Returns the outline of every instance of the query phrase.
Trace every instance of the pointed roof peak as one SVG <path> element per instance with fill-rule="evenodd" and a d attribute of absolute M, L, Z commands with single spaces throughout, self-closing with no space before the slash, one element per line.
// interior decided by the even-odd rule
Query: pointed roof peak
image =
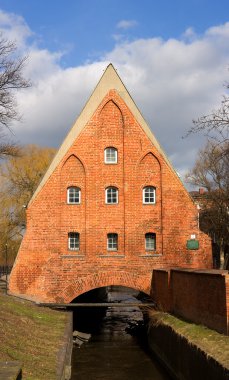
<path fill-rule="evenodd" d="M 117 70 L 112 63 L 109 63 L 106 67 L 104 71 L 91 96 L 91 97 L 96 93 L 97 89 L 101 90 L 102 89 L 107 92 L 111 89 L 115 89 L 118 91 L 127 91 L 127 90 L 119 75 Z M 104 96 L 106 95 L 105 93 Z"/>
<path fill-rule="evenodd" d="M 113 64 L 110 62 L 107 66 L 105 70 L 103 71 L 112 70 L 116 71 L 116 70 Z"/>
<path fill-rule="evenodd" d="M 107 71 L 108 67 L 112 67 L 114 70 L 114 65 L 112 63 L 111 61 L 107 66 L 106 69 Z"/>

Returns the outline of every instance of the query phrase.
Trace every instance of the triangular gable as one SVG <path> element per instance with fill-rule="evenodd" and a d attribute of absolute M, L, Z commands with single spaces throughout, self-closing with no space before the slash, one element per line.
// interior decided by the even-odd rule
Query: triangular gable
<path fill-rule="evenodd" d="M 132 113 L 139 124 L 143 129 L 148 137 L 156 148 L 161 154 L 174 173 L 177 175 L 168 159 L 139 110 L 112 64 L 109 64 L 82 111 L 60 147 L 47 171 L 31 199 L 29 204 L 33 201 L 48 179 L 54 171 L 64 156 L 70 148 L 82 130 L 93 115 L 105 96 L 111 89 L 115 89 L 119 95 L 124 101 Z"/>

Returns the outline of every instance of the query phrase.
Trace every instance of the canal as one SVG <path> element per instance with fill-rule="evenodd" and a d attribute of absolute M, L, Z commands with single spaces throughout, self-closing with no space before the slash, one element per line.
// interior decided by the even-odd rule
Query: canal
<path fill-rule="evenodd" d="M 109 307 L 105 310 L 100 312 L 100 316 L 95 315 L 95 308 L 86 309 L 87 316 L 83 311 L 84 314 L 80 316 L 80 311 L 76 311 L 75 319 L 79 318 L 80 325 L 73 327 L 91 334 L 91 338 L 80 346 L 74 344 L 72 359 L 72 375 L 71 380 L 154 380 L 169 380 L 171 378 L 153 357 L 148 353 L 147 343 L 142 313 L 138 307 Z M 132 289 L 120 287 L 111 287 L 108 293 L 108 302 L 134 303 L 139 302 L 135 297 L 139 294 Z"/>

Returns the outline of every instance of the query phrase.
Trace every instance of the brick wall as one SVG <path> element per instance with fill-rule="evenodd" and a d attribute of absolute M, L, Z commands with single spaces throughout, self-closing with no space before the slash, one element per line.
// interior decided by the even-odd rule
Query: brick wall
<path fill-rule="evenodd" d="M 150 295 L 151 295 L 159 310 L 168 311 L 172 310 L 171 309 L 171 304 L 170 283 L 170 269 L 156 269 L 158 270 L 153 270 L 153 273 L 151 291 Z"/>
<path fill-rule="evenodd" d="M 123 100 L 115 90 L 110 90 L 77 138 L 72 141 L 72 145 L 30 204 L 27 210 L 27 229 L 10 278 L 10 292 L 41 301 L 70 301 L 78 295 L 93 288 L 112 284 L 130 286 L 150 294 L 152 271 L 155 268 L 174 266 L 196 268 L 211 268 L 212 264 L 210 239 L 198 230 L 197 221 L 197 210 L 177 175 L 143 130 Z M 67 205 L 66 191 L 69 186 L 80 187 L 82 196 L 80 205 Z M 145 185 L 156 186 L 156 204 L 146 205 L 142 203 L 142 191 Z M 112 185 L 119 189 L 119 204 L 109 205 L 105 204 L 105 188 Z M 112 146 L 118 150 L 118 163 L 114 165 L 104 164 L 104 148 Z M 68 250 L 67 238 L 69 232 L 78 232 L 80 236 L 80 250 L 76 252 Z M 106 249 L 107 233 L 118 233 L 118 252 L 111 252 Z M 156 233 L 156 251 L 145 252 L 145 234 L 149 232 Z M 195 251 L 186 250 L 186 241 L 194 233 L 200 244 L 199 249 Z"/>
<path fill-rule="evenodd" d="M 195 323 L 205 325 L 210 328 L 228 335 L 229 301 L 229 275 L 227 271 L 213 270 L 207 270 L 170 269 L 166 270 L 153 270 L 153 277 L 151 295 L 161 310 L 168 311 Z M 163 282 L 161 280 L 163 276 Z"/>

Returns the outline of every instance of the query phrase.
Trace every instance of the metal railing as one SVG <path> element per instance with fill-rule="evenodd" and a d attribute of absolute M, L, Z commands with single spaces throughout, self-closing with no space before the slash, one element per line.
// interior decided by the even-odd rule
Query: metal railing
<path fill-rule="evenodd" d="M 12 265 L 3 265 L 1 266 L 0 267 L 0 278 L 3 276 L 9 275 L 12 269 Z"/>
<path fill-rule="evenodd" d="M 2 265 L 4 266 L 0 266 L 0 289 L 5 291 L 6 295 L 7 294 L 8 288 L 8 283 L 9 275 L 12 269 L 12 265 Z"/>

